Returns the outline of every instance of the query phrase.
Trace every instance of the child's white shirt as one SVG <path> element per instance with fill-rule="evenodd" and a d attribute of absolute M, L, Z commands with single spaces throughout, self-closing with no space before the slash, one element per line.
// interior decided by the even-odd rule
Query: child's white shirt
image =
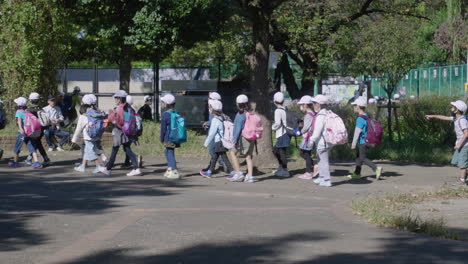
<path fill-rule="evenodd" d="M 276 109 L 274 113 L 274 123 L 272 126 L 272 130 L 275 131 L 276 138 L 278 138 L 286 134 L 286 130 L 285 127 L 287 124 L 286 112 L 284 107 L 280 107 Z"/>
<path fill-rule="evenodd" d="M 224 130 L 223 123 L 220 119 L 220 118 L 216 116 L 212 119 L 208 135 L 203 146 L 208 147 L 213 140 L 214 140 L 215 143 L 221 141 L 222 139 L 222 135 L 224 134 Z"/>
<path fill-rule="evenodd" d="M 75 143 L 79 140 L 78 139 L 82 132 L 83 134 L 83 139 L 86 140 L 91 140 L 87 132 L 88 123 L 88 119 L 87 116 L 82 114 L 79 117 L 77 124 L 72 140 L 73 143 Z"/>
<path fill-rule="evenodd" d="M 464 136 L 464 130 L 467 129 L 468 129 L 468 120 L 463 116 L 457 119 L 453 118 L 454 122 L 454 128 L 456 135 L 457 138 L 455 146 L 456 145 L 458 145 Z M 468 144 L 468 142 L 464 142 L 466 143 L 462 146 L 461 147 L 467 146 Z"/>

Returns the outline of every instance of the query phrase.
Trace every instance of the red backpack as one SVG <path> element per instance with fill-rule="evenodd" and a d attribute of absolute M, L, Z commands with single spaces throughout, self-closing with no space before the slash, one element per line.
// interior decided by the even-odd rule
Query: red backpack
<path fill-rule="evenodd" d="M 367 135 L 365 139 L 366 145 L 375 146 L 379 145 L 382 141 L 383 129 L 381 123 L 375 119 L 369 117 L 365 115 L 361 115 L 358 117 L 361 117 L 365 119 L 367 123 Z"/>

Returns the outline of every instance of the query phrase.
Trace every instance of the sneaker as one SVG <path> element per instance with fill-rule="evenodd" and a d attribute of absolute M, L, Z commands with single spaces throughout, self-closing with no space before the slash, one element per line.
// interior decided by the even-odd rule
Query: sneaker
<path fill-rule="evenodd" d="M 94 170 L 92 172 L 93 174 L 97 174 L 97 173 L 101 172 L 102 168 L 101 166 L 96 166 Z"/>
<path fill-rule="evenodd" d="M 27 165 L 30 166 L 32 165 L 32 161 L 27 159 L 23 162 Z"/>
<path fill-rule="evenodd" d="M 133 176 L 138 176 L 142 174 L 139 168 L 138 168 L 136 169 L 135 169 L 126 174 L 126 176 L 132 177 Z"/>
<path fill-rule="evenodd" d="M 332 185 L 331 181 L 329 180 L 323 180 L 319 185 L 319 186 L 326 187 L 331 187 Z"/>
<path fill-rule="evenodd" d="M 60 152 L 61 152 L 65 151 L 60 147 L 57 147 L 56 150 Z"/>
<path fill-rule="evenodd" d="M 138 168 L 143 168 L 143 157 L 140 155 L 137 156 Z"/>
<path fill-rule="evenodd" d="M 466 182 L 465 178 L 459 178 L 458 182 L 459 181 L 461 183 L 466 184 Z"/>
<path fill-rule="evenodd" d="M 8 161 L 8 167 L 16 168 L 19 167 L 19 163 L 14 161 L 10 161 L 9 163 Z"/>
<path fill-rule="evenodd" d="M 48 152 L 53 152 L 55 150 L 51 147 L 49 147 L 48 150 Z"/>
<path fill-rule="evenodd" d="M 102 167 L 100 168 L 101 170 L 99 171 L 107 176 L 111 176 L 111 172 L 109 169 L 108 171 L 106 167 Z"/>
<path fill-rule="evenodd" d="M 50 160 L 47 160 L 43 162 L 42 165 L 43 167 L 47 167 L 51 165 L 51 164 Z"/>
<path fill-rule="evenodd" d="M 383 168 L 381 167 L 377 167 L 376 172 L 376 179 L 379 180 L 381 176 Z"/>
<path fill-rule="evenodd" d="M 286 178 L 291 177 L 290 172 L 286 170 L 282 169 L 280 173 L 278 175 L 279 177 L 283 177 Z"/>
<path fill-rule="evenodd" d="M 313 182 L 317 184 L 321 184 L 323 180 L 323 179 L 324 178 L 320 177 L 313 180 Z"/>
<path fill-rule="evenodd" d="M 42 168 L 42 164 L 38 162 L 34 162 L 30 167 L 34 169 Z"/>
<path fill-rule="evenodd" d="M 212 172 L 209 170 L 206 171 L 202 170 L 200 172 L 201 177 L 202 176 L 208 178 L 212 178 Z"/>
<path fill-rule="evenodd" d="M 306 180 L 308 180 L 312 179 L 312 174 L 307 172 L 299 176 L 298 177 L 298 178 Z"/>
<path fill-rule="evenodd" d="M 80 166 L 74 167 L 74 169 L 75 171 L 84 173 L 85 171 L 85 167 L 81 165 Z"/>
<path fill-rule="evenodd" d="M 227 178 L 225 179 L 230 179 L 234 177 L 236 173 L 235 171 L 231 171 L 229 175 L 225 177 Z"/>
<path fill-rule="evenodd" d="M 283 168 L 279 168 L 275 170 L 272 172 L 275 176 L 280 176 L 280 175 L 283 170 Z"/>
<path fill-rule="evenodd" d="M 234 182 L 239 182 L 243 180 L 244 180 L 244 174 L 241 172 L 237 172 L 239 173 L 236 173 L 232 176 L 234 177 L 229 178 L 229 181 Z"/>
<path fill-rule="evenodd" d="M 180 176 L 177 170 L 172 170 L 170 174 L 169 174 L 167 178 L 172 179 L 180 179 Z"/>
<path fill-rule="evenodd" d="M 245 176 L 244 182 L 247 183 L 253 183 L 257 181 L 257 179 L 255 177 L 251 176 L 247 176 L 246 178 Z"/>
<path fill-rule="evenodd" d="M 359 174 L 353 173 L 348 175 L 345 177 L 352 179 L 357 179 L 361 178 L 361 175 Z"/>
<path fill-rule="evenodd" d="M 318 165 L 314 165 L 314 168 L 312 178 L 315 178 L 319 176 L 319 169 Z"/>
<path fill-rule="evenodd" d="M 168 168 L 165 173 L 164 176 L 164 177 L 169 178 L 170 178 L 170 174 L 172 173 L 172 169 L 170 168 Z"/>

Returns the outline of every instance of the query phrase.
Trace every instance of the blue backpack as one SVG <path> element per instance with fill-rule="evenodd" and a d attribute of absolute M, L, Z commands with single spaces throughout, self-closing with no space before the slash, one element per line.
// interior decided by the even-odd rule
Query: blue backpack
<path fill-rule="evenodd" d="M 105 114 L 102 112 L 97 110 L 91 109 L 89 109 L 86 113 L 88 121 L 88 125 L 87 132 L 90 138 L 94 140 L 97 139 L 101 138 L 102 134 L 103 134 L 105 129 L 104 124 Z"/>
<path fill-rule="evenodd" d="M 187 141 L 187 133 L 185 125 L 185 118 L 180 115 L 177 111 L 173 110 L 169 111 L 167 111 L 171 116 L 171 121 L 169 135 L 169 141 L 175 143 L 179 144 Z"/>

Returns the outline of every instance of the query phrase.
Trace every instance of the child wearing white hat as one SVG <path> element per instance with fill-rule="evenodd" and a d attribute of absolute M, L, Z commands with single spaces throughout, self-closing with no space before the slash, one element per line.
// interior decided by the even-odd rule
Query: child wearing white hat
<path fill-rule="evenodd" d="M 290 145 L 290 138 L 287 133 L 286 128 L 287 121 L 286 114 L 286 110 L 283 105 L 284 101 L 284 96 L 282 92 L 278 92 L 274 94 L 273 102 L 276 107 L 274 114 L 274 122 L 272 126 L 272 130 L 275 131 L 276 143 L 273 149 L 273 152 L 278 161 L 279 165 L 278 169 L 275 171 L 275 175 L 281 177 L 289 177 L 291 176 L 288 170 L 287 163 L 287 150 Z"/>
<path fill-rule="evenodd" d="M 468 121 L 465 116 L 465 111 L 466 113 L 468 107 L 465 102 L 461 100 L 459 100 L 450 103 L 452 116 L 432 115 L 426 115 L 426 119 L 436 119 L 448 121 L 452 121 L 454 124 L 454 130 L 456 134 L 457 139 L 455 144 L 453 157 L 451 161 L 452 165 L 458 166 L 460 170 L 460 177 L 459 181 L 464 184 L 468 183 L 467 182 L 468 154 Z"/>
<path fill-rule="evenodd" d="M 306 164 L 306 172 L 298 177 L 301 179 L 309 180 L 318 176 L 318 165 L 314 165 L 312 157 L 312 149 L 309 144 L 309 141 L 315 126 L 316 113 L 313 110 L 313 98 L 308 95 L 304 95 L 297 104 L 300 106 L 300 110 L 305 113 L 304 118 L 303 116 L 304 124 L 301 130 L 303 137 L 302 141 L 299 147 L 301 157 L 305 160 Z"/>
<path fill-rule="evenodd" d="M 362 96 L 350 104 L 354 106 L 354 112 L 359 115 L 356 120 L 356 125 L 353 139 L 351 149 L 355 150 L 357 145 L 358 149 L 358 153 L 356 161 L 356 167 L 354 172 L 346 177 L 353 179 L 361 177 L 361 173 L 362 165 L 365 164 L 371 168 L 375 172 L 376 180 L 380 178 L 382 171 L 382 167 L 378 167 L 371 161 L 367 158 L 366 154 L 368 147 L 365 140 L 367 136 L 367 122 L 368 114 L 364 112 L 367 106 L 367 101 L 365 97 Z"/>
<path fill-rule="evenodd" d="M 171 94 L 165 94 L 161 99 L 165 110 L 162 115 L 161 126 L 160 139 L 161 143 L 165 145 L 165 155 L 167 163 L 167 169 L 164 175 L 164 177 L 171 179 L 178 179 L 181 177 L 178 171 L 177 162 L 175 156 L 175 149 L 180 147 L 180 144 L 175 143 L 170 141 L 170 134 L 172 119 L 172 114 L 177 114 L 175 107 L 176 101 L 175 97 Z"/>
<path fill-rule="evenodd" d="M 139 116 L 141 117 L 143 121 L 153 121 L 152 109 L 151 108 L 152 100 L 151 96 L 147 95 L 145 96 L 144 97 L 144 104 L 138 111 Z"/>
<path fill-rule="evenodd" d="M 203 146 L 208 147 L 212 144 L 214 144 L 214 155 L 212 156 L 209 168 L 206 170 L 201 170 L 200 173 L 203 176 L 207 178 L 211 178 L 217 161 L 220 156 L 221 156 L 223 160 L 228 171 L 230 172 L 234 171 L 226 154 L 227 150 L 223 145 L 222 140 L 224 133 L 224 125 L 223 123 L 226 117 L 222 112 L 223 105 L 220 101 L 216 100 L 209 100 L 209 106 L 210 112 L 215 116 L 212 120 L 208 135 Z"/>

